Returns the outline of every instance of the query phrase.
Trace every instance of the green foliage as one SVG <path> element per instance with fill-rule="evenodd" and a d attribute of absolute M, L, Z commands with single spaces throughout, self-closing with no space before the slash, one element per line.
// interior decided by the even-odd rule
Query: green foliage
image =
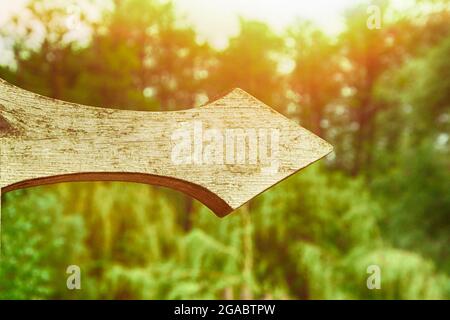
<path fill-rule="evenodd" d="M 419 255 L 413 253 L 395 249 L 387 248 L 368 252 L 358 251 L 348 257 L 346 262 L 345 267 L 351 280 L 351 285 L 350 289 L 354 296 L 364 295 L 368 298 L 373 299 L 445 299 L 448 295 L 449 278 L 437 273 L 432 262 L 423 258 Z M 366 282 L 368 274 L 364 274 L 364 270 L 369 266 L 375 264 L 380 267 L 382 280 L 380 290 L 367 290 L 364 286 Z"/>
<path fill-rule="evenodd" d="M 14 64 L 0 67 L 0 76 L 24 88 L 57 98 L 94 105 L 149 110 L 171 110 L 197 105 L 234 87 L 241 87 L 292 117 L 331 142 L 337 150 L 333 155 L 289 178 L 226 218 L 220 220 L 202 205 L 174 191 L 130 183 L 70 183 L 11 192 L 4 196 L 2 211 L 2 250 L 0 274 L 0 299 L 213 299 L 218 298 L 333 299 L 448 299 L 450 295 L 449 222 L 450 204 L 449 141 L 450 97 L 448 11 L 442 7 L 431 14 L 417 12 L 393 13 L 381 30 L 367 30 L 365 6 L 356 7 L 347 18 L 347 29 L 334 39 L 310 23 L 299 23 L 284 35 L 277 34 L 262 22 L 241 20 L 241 30 L 223 50 L 215 50 L 198 40 L 195 31 L 180 20 L 170 2 L 132 0 L 116 1 L 102 10 L 98 21 L 83 17 L 83 23 L 91 30 L 89 42 L 70 41 L 65 23 L 66 8 L 50 0 L 45 0 L 47 7 L 40 1 L 30 1 L 27 15 L 19 16 L 0 32 L 0 39 L 11 39 Z M 74 264 L 81 267 L 81 290 L 68 291 L 66 268 Z M 381 271 L 381 289 L 369 290 L 366 285 L 369 265 L 378 265 Z M 35 22 L 46 30 L 36 45 L 29 45 L 34 31 L 26 27 Z M 296 63 L 289 75 L 279 72 L 281 57 Z"/>
<path fill-rule="evenodd" d="M 380 212 L 378 205 L 372 201 L 360 181 L 352 181 L 339 174 L 326 175 L 315 165 L 304 171 L 301 175 L 292 177 L 278 186 L 271 192 L 264 195 L 258 204 L 259 208 L 255 215 L 256 243 L 262 259 L 267 255 L 266 248 L 276 246 L 272 258 L 259 264 L 263 275 L 261 279 L 270 278 L 271 273 L 287 264 L 292 268 L 288 279 L 291 290 L 290 294 L 300 298 L 341 298 L 346 296 L 345 285 L 341 283 L 341 278 L 346 275 L 339 269 L 343 259 L 356 248 L 370 250 L 381 247 L 381 240 L 376 219 Z M 287 270 L 281 269 L 278 273 L 286 278 Z M 276 257 L 281 255 L 284 263 L 280 266 Z"/>
<path fill-rule="evenodd" d="M 434 259 L 440 269 L 448 271 L 450 267 L 450 260 L 448 255 L 450 198 L 450 184 L 448 136 L 450 109 L 448 72 L 448 56 L 450 52 L 450 37 L 446 37 L 436 46 L 427 51 L 424 56 L 410 61 L 402 68 L 389 73 L 379 84 L 377 90 L 377 99 L 387 104 L 395 104 L 396 106 L 379 115 L 379 124 L 381 129 L 378 134 L 377 161 L 379 174 L 373 179 L 372 188 L 385 209 L 381 224 L 386 235 L 397 247 L 410 250 L 414 249 Z"/>
<path fill-rule="evenodd" d="M 63 263 L 70 261 L 72 257 L 83 251 L 82 242 L 84 228 L 80 217 L 65 217 L 61 215 L 62 205 L 52 193 L 17 191 L 6 196 L 5 203 L 14 203 L 14 207 L 6 205 L 2 213 L 2 221 L 7 227 L 2 232 L 2 253 L 0 273 L 0 299 L 41 299 L 54 297 L 56 293 L 65 283 L 65 268 L 68 266 Z M 58 279 L 60 285 L 54 286 Z"/>

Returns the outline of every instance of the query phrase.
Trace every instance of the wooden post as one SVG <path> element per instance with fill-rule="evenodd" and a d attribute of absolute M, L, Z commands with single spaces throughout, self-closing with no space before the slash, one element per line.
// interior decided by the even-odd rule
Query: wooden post
<path fill-rule="evenodd" d="M 219 216 L 225 216 L 257 195 L 299 170 L 331 152 L 331 145 L 256 99 L 242 90 L 236 89 L 223 97 L 202 107 L 172 112 L 143 112 L 91 107 L 47 98 L 16 87 L 0 79 L 0 125 L 1 163 L 0 188 L 3 193 L 15 189 L 58 182 L 103 180 L 108 181 L 130 181 L 164 186 L 181 191 L 199 200 Z"/>

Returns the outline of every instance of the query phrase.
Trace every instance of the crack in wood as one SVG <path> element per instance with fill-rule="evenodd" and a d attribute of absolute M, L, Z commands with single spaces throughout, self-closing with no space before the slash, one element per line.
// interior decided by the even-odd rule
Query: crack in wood
<path fill-rule="evenodd" d="M 13 128 L 5 118 L 0 114 L 0 136 L 5 136 L 10 134 L 14 132 L 14 130 Z"/>
<path fill-rule="evenodd" d="M 6 109 L 4 105 L 0 104 L 0 137 L 13 136 L 19 136 L 21 130 L 20 130 L 11 124 L 2 114 L 2 112 L 7 113 Z"/>

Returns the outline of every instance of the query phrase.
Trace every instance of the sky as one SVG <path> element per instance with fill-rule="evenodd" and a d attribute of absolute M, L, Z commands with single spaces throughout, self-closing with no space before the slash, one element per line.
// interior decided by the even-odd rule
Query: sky
<path fill-rule="evenodd" d="M 193 25 L 201 37 L 207 40 L 217 47 L 222 47 L 226 45 L 228 37 L 238 33 L 239 29 L 238 20 L 239 16 L 252 19 L 256 19 L 264 21 L 271 25 L 275 31 L 280 31 L 287 25 L 299 17 L 312 20 L 329 32 L 338 31 L 342 24 L 341 15 L 345 8 L 362 1 L 354 0 L 315 0 L 311 1 L 297 0 L 174 0 L 177 10 L 187 21 Z M 28 0 L 0 0 L 0 23 L 6 19 L 12 13 L 19 11 Z"/>
<path fill-rule="evenodd" d="M 363 0 L 174 0 L 178 13 L 186 19 L 196 29 L 199 36 L 219 48 L 225 47 L 229 37 L 238 33 L 239 29 L 239 17 L 262 20 L 270 25 L 276 31 L 281 31 L 287 26 L 299 18 L 312 20 L 326 32 L 330 34 L 337 34 L 343 27 L 343 14 L 346 9 L 360 3 L 367 3 Z M 28 0 L 0 0 L 0 25 L 12 13 L 19 11 Z M 392 0 L 392 2 L 405 4 L 413 0 Z M 86 0 L 99 2 L 103 0 Z"/>
<path fill-rule="evenodd" d="M 288 25 L 298 18 L 304 18 L 312 20 L 326 31 L 330 33 L 337 32 L 342 29 L 342 14 L 345 9 L 362 1 L 354 0 L 314 0 L 310 1 L 298 0 L 174 0 L 180 13 L 185 15 L 186 19 L 190 22 L 194 24 L 199 34 L 218 47 L 222 47 L 226 45 L 228 37 L 238 33 L 239 29 L 238 19 L 239 15 L 245 18 L 262 20 L 269 24 L 276 31 L 281 31 Z"/>

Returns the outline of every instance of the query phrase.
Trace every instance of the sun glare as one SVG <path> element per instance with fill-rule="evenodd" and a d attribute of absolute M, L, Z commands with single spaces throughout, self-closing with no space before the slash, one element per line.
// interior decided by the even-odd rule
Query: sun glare
<path fill-rule="evenodd" d="M 239 33 L 239 18 L 254 19 L 266 22 L 275 32 L 281 32 L 298 19 L 309 20 L 321 27 L 325 32 L 332 35 L 337 34 L 344 28 L 344 15 L 345 10 L 358 4 L 369 3 L 365 0 L 316 0 L 312 1 L 294 0 L 159 0 L 163 1 L 173 1 L 177 11 L 187 22 L 193 26 L 201 39 L 209 42 L 217 48 L 226 47 L 229 37 Z M 12 2 L 0 2 L 0 23 L 5 20 L 12 14 L 17 12 L 26 4 L 28 0 L 19 0 Z M 391 5 L 397 8 L 412 4 L 411 0 L 392 0 Z M 102 0 L 97 0 L 96 3 L 102 3 Z M 105 4 L 110 0 L 104 0 Z"/>
<path fill-rule="evenodd" d="M 238 33 L 239 29 L 238 21 L 239 17 L 261 20 L 269 24 L 275 31 L 280 32 L 298 19 L 307 19 L 312 21 L 321 27 L 326 32 L 332 34 L 338 33 L 342 29 L 343 25 L 342 14 L 348 7 L 363 1 L 353 0 L 335 0 L 331 1 L 327 0 L 303 1 L 281 0 L 199 0 L 174 0 L 178 9 L 195 27 L 200 34 L 207 40 L 217 47 L 221 47 L 225 46 L 229 37 Z"/>

